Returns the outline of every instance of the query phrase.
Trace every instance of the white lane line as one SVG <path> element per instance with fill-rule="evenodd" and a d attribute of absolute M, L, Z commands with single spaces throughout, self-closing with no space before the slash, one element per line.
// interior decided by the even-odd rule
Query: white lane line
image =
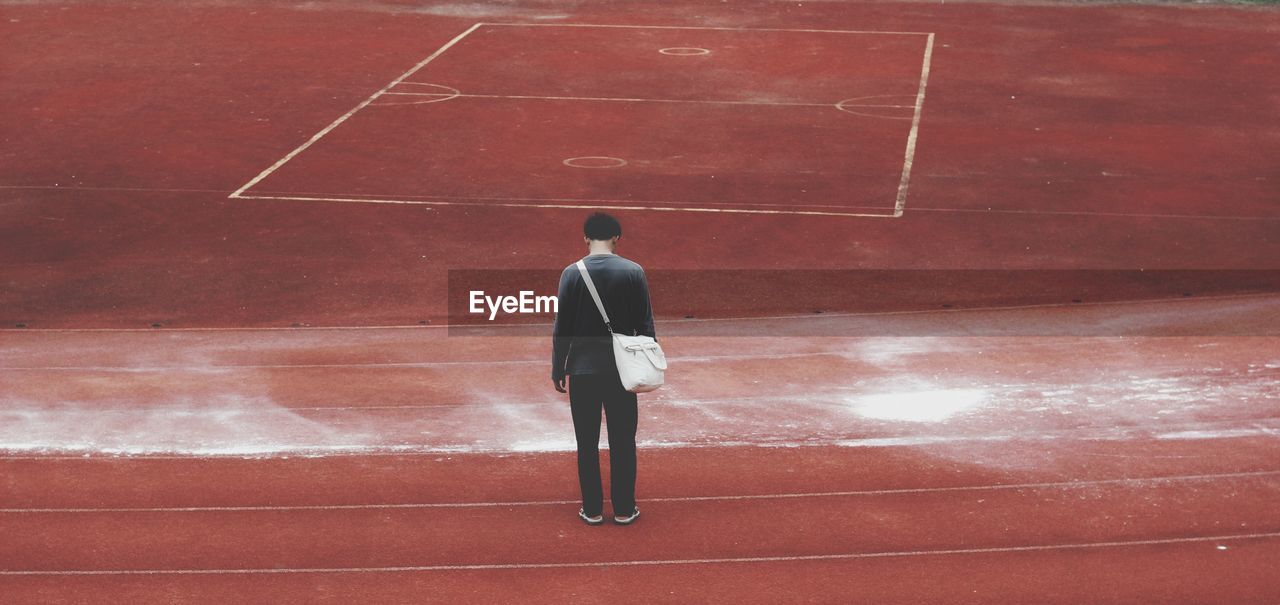
<path fill-rule="evenodd" d="M 873 318 L 887 316 L 898 316 L 1028 310 L 1059 308 L 1083 308 L 1107 306 L 1224 301 L 1274 298 L 1279 294 L 1271 291 L 1250 293 L 1208 296 L 1069 303 L 1051 303 L 994 307 L 980 307 L 851 313 L 836 313 L 710 318 L 687 318 L 657 321 L 659 326 L 670 326 L 689 323 L 718 322 L 743 322 L 806 319 L 815 320 L 838 318 Z M 342 326 L 254 327 L 130 328 L 0 328 L 0 332 L 9 335 L 27 333 L 130 333 L 179 332 L 325 331 L 443 329 L 447 328 L 489 330 L 496 328 L 526 329 L 547 328 L 550 322 L 495 326 L 433 324 L 427 325 Z M 945 338 L 974 337 L 967 333 L 941 336 Z M 713 338 L 717 336 L 677 335 L 678 338 L 692 337 Z M 1027 338 L 1026 336 L 991 336 L 988 338 Z M 773 338 L 813 338 L 813 336 L 779 336 Z M 880 336 L 852 336 L 848 338 L 884 338 Z M 1273 334 L 1258 334 L 1259 338 L 1273 337 Z"/>
<path fill-rule="evenodd" d="M 878 214 L 814 211 L 790 210 L 773 210 L 730 208 L 652 206 L 631 205 L 621 200 L 622 205 L 579 204 L 551 203 L 497 203 L 482 201 L 462 201 L 470 198 L 451 198 L 456 201 L 436 201 L 334 197 L 271 196 L 265 195 L 237 195 L 238 199 L 305 201 L 414 205 L 515 207 L 553 209 L 602 209 L 648 211 L 713 213 L 736 214 L 835 216 L 878 218 L 896 218 L 891 214 Z M 475 198 L 481 200 L 488 198 Z"/>
<path fill-rule="evenodd" d="M 648 25 L 591 24 L 577 23 L 520 23 L 500 22 L 498 23 L 482 23 L 487 26 L 522 27 L 561 27 L 641 29 L 693 30 L 732 31 L 753 32 L 757 31 L 772 32 L 838 33 L 859 34 L 904 35 L 933 35 L 925 32 L 912 32 L 848 30 L 814 29 L 760 28 L 719 27 Z"/>
<path fill-rule="evenodd" d="M 692 496 L 643 498 L 642 502 L 697 502 L 852 497 L 1009 490 L 1072 489 L 1110 485 L 1133 485 L 1273 477 L 1280 475 L 1280 470 L 1228 473 L 1183 475 L 1007 484 L 914 488 L 711 496 Z M 246 512 L 263 511 L 307 511 L 455 508 L 487 508 L 575 505 L 581 500 L 543 500 L 535 501 L 373 504 L 180 507 L 53 508 L 0 508 L 0 514 L 56 513 Z"/>
<path fill-rule="evenodd" d="M 339 326 L 285 326 L 273 327 L 269 326 L 249 327 L 190 327 L 130 328 L 0 328 L 0 332 L 8 334 L 35 333 L 100 333 L 185 332 L 195 332 L 268 331 L 347 331 L 370 330 L 436 330 L 450 328 L 448 324 L 439 324 L 419 325 L 409 324 L 403 325 Z M 536 326 L 544 324 L 532 324 Z"/>
<path fill-rule="evenodd" d="M 912 108 L 916 106 L 912 105 L 899 105 L 877 104 L 850 104 L 846 103 L 841 105 L 841 107 L 852 107 L 875 108 Z"/>
<path fill-rule="evenodd" d="M 418 368 L 466 366 L 515 365 L 531 365 L 546 364 L 546 359 L 533 359 L 436 361 L 410 362 L 378 362 L 311 364 L 236 364 L 193 366 L 40 366 L 0 367 L 0 371 L 78 371 L 139 373 L 180 371 L 185 372 L 207 373 L 220 370 L 257 369 L 397 368 Z M 667 359 L 681 363 L 696 363 L 729 360 L 784 359 L 804 358 L 820 356 L 846 356 L 842 351 L 813 351 L 811 352 L 765 354 L 672 356 Z"/>
<path fill-rule="evenodd" d="M 1105 217 L 1114 218 L 1145 218 L 1195 220 L 1279 221 L 1280 216 L 1207 215 L 1175 214 L 1134 213 L 1096 211 L 1034 210 L 1000 209 L 990 208 L 951 208 L 933 207 L 929 208 L 913 207 L 913 212 L 939 212 L 962 213 L 1061 216 Z"/>
<path fill-rule="evenodd" d="M 56 190 L 79 191 L 104 191 L 172 193 L 209 193 L 228 194 L 226 189 L 179 188 L 131 187 L 80 186 L 64 186 L 56 185 L 0 185 L 0 189 L 9 190 Z"/>
<path fill-rule="evenodd" d="M 1184 422 L 1118 428 L 1093 426 L 1029 433 L 1025 431 L 990 434 L 897 435 L 815 439 L 807 441 L 722 439 L 710 441 L 668 441 L 646 440 L 638 444 L 642 449 L 693 450 L 740 448 L 767 450 L 773 448 L 866 448 L 875 449 L 898 448 L 924 448 L 972 443 L 1025 445 L 1040 442 L 1127 442 L 1150 447 L 1170 442 L 1167 435 L 1173 434 L 1183 441 L 1191 440 L 1200 441 L 1262 437 L 1272 441 L 1279 431 L 1258 429 L 1237 429 L 1196 422 Z M 288 444 L 249 450 L 216 451 L 193 450 L 127 450 L 117 449 L 6 447 L 0 443 L 0 460 L 119 462 L 160 460 L 207 461 L 242 459 L 344 457 L 413 457 L 461 455 L 534 455 L 559 454 L 572 451 L 571 444 L 565 449 L 513 449 L 497 447 L 410 445 L 296 445 Z M 1198 429 L 1195 435 L 1185 433 L 1188 428 Z M 1269 422 L 1276 418 L 1253 419 Z"/>
<path fill-rule="evenodd" d="M 359 573 L 382 573 L 483 570 L 553 569 L 629 566 L 696 565 L 716 564 L 854 560 L 861 559 L 984 554 L 1093 549 L 1237 541 L 1280 538 L 1280 532 L 1259 532 L 1254 533 L 1095 542 L 1065 543 L 979 548 L 865 552 L 831 554 L 683 559 L 629 560 L 554 563 L 520 563 L 363 567 L 303 568 L 197 569 L 56 570 L 0 570 L 0 576 L 179 575 Z"/>
<path fill-rule="evenodd" d="M 430 55 L 381 89 L 371 95 L 346 113 L 335 120 L 308 140 L 266 169 L 228 196 L 231 198 L 241 198 L 244 192 L 258 183 L 308 148 L 359 111 L 438 57 L 469 34 L 479 28 L 481 24 L 477 23 L 449 41 Z"/>
<path fill-rule="evenodd" d="M 934 38 L 934 34 L 930 33 L 927 38 L 911 128 L 908 135 L 904 159 L 904 163 L 895 204 L 894 217 L 900 217 L 904 212 L 909 180 L 915 153 L 918 132 L 929 74 Z"/>

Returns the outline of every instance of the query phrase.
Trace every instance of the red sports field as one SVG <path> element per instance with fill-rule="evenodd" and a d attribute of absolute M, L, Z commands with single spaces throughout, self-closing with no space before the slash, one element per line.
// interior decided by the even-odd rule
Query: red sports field
<path fill-rule="evenodd" d="M 524 1 L 456 4 L 348 1 L 249 3 L 0 2 L 0 236 L 0 601 L 7 603 L 490 603 L 494 602 L 1279 603 L 1280 589 L 1280 229 L 1280 13 L 1268 6 L 778 2 L 590 4 Z M 549 385 L 549 315 L 489 330 L 461 330 L 456 282 L 477 269 L 553 278 L 583 251 L 578 225 L 592 209 L 610 209 L 625 225 L 620 253 L 646 266 L 670 371 L 664 389 L 641 397 L 638 501 L 645 514 L 631 527 L 580 523 L 569 406 Z"/>

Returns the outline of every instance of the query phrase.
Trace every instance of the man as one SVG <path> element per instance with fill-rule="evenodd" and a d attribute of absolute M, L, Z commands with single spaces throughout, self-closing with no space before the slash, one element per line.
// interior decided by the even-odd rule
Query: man
<path fill-rule="evenodd" d="M 640 513 L 635 504 L 637 397 L 623 388 L 614 358 L 610 333 L 593 300 L 575 263 L 565 268 L 559 283 L 558 310 L 553 333 L 552 380 L 557 391 L 565 394 L 567 382 L 577 445 L 578 471 L 582 500 L 579 517 L 589 525 L 603 524 L 603 497 L 599 464 L 599 438 L 602 407 L 607 421 L 611 471 L 611 496 L 615 524 L 626 525 L 634 522 Z M 582 259 L 601 298 L 614 330 L 620 333 L 656 336 L 645 274 L 641 266 L 614 253 L 622 231 L 617 219 L 605 213 L 594 213 L 586 219 L 583 228 L 588 255 Z"/>

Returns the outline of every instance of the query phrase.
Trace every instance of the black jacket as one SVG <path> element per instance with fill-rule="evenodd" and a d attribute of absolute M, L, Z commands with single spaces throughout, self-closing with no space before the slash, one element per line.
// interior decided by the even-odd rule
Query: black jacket
<path fill-rule="evenodd" d="M 575 264 L 571 264 L 562 272 L 558 293 L 558 309 L 553 332 L 552 379 L 558 380 L 568 374 L 590 374 L 616 372 L 610 334 Z M 614 254 L 592 254 L 583 259 L 605 307 L 615 332 L 629 335 L 640 334 L 656 337 L 647 281 L 642 266 Z"/>

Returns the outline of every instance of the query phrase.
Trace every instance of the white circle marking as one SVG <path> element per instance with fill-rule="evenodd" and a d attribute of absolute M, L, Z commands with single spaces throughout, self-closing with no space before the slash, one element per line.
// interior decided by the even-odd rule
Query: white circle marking
<path fill-rule="evenodd" d="M 617 168 L 627 165 L 627 161 L 620 158 L 605 156 L 583 156 L 579 157 L 574 157 L 563 160 L 563 164 L 570 167 L 599 169 L 606 168 Z"/>
<path fill-rule="evenodd" d="M 671 47 L 660 49 L 658 52 L 665 55 L 680 56 L 691 56 L 706 55 L 711 53 L 709 49 L 694 47 Z"/>

